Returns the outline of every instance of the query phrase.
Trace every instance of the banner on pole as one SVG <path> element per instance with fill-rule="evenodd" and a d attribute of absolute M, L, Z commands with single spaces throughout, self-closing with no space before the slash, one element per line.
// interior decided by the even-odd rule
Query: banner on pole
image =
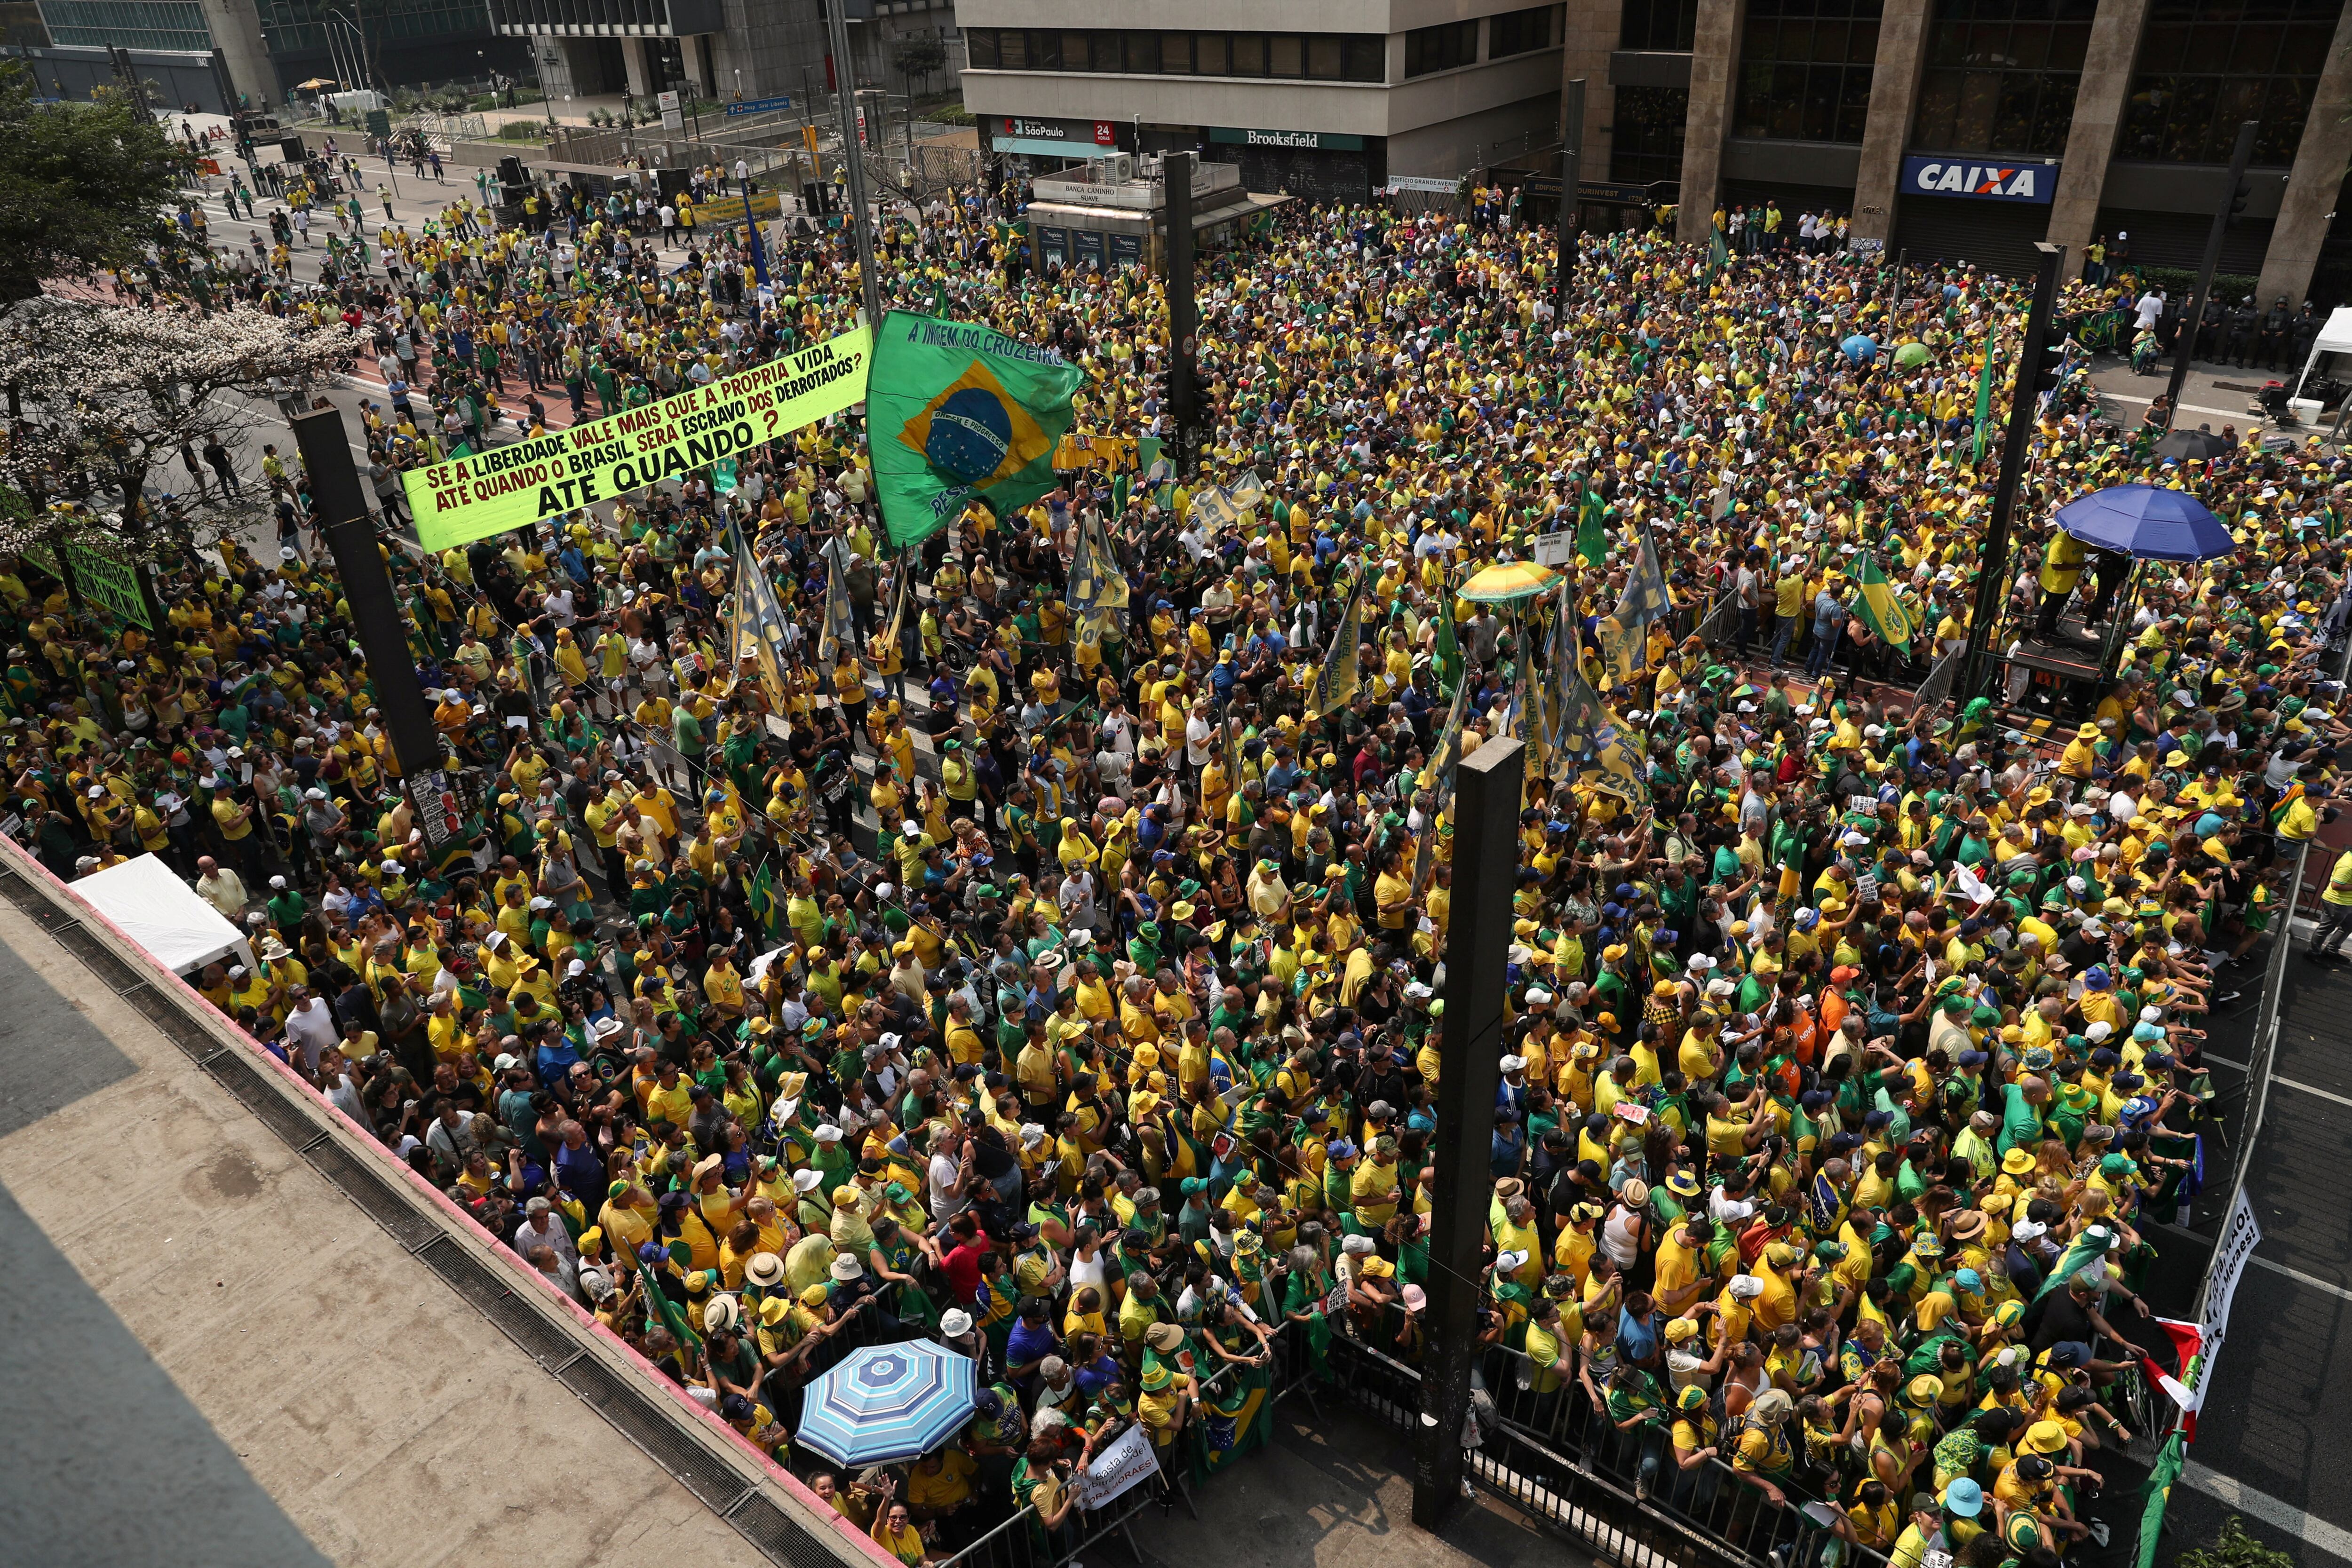
<path fill-rule="evenodd" d="M 857 403 L 866 397 L 872 334 L 862 326 L 797 352 L 647 404 L 526 441 L 494 447 L 404 474 L 406 496 L 424 548 L 438 550 L 520 528 L 735 456 Z"/>

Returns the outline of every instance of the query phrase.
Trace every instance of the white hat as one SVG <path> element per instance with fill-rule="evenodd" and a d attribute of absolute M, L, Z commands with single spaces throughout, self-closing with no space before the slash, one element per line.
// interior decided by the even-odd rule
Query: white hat
<path fill-rule="evenodd" d="M 973 1326 L 973 1321 L 970 1314 L 961 1309 L 950 1309 L 942 1314 L 940 1324 L 942 1333 L 950 1338 L 960 1337 L 971 1332 Z"/>
<path fill-rule="evenodd" d="M 1507 1273 L 1513 1272 L 1526 1264 L 1529 1255 L 1526 1250 L 1514 1250 L 1499 1252 L 1494 1264 L 1497 1271 Z"/>
<path fill-rule="evenodd" d="M 1363 1256 L 1376 1252 L 1377 1244 L 1371 1237 L 1364 1235 L 1349 1235 L 1342 1239 L 1342 1251 L 1352 1256 Z"/>
<path fill-rule="evenodd" d="M 733 1296 L 722 1294 L 715 1296 L 706 1303 L 703 1315 L 706 1332 L 714 1333 L 733 1328 L 738 1321 L 738 1307 Z"/>
<path fill-rule="evenodd" d="M 1554 999 L 1553 994 L 1548 989 L 1540 986 L 1528 988 L 1524 998 L 1528 1006 L 1540 1008 L 1551 1004 Z"/>
<path fill-rule="evenodd" d="M 1747 1300 L 1760 1296 L 1764 1289 L 1763 1281 L 1753 1275 L 1741 1274 L 1734 1277 L 1729 1283 L 1730 1293 L 1737 1298 Z"/>
<path fill-rule="evenodd" d="M 1506 1073 L 1517 1071 L 1523 1071 L 1527 1065 L 1526 1059 L 1517 1055 L 1505 1055 L 1500 1060 L 1500 1070 Z"/>
<path fill-rule="evenodd" d="M 269 880 L 269 886 L 274 889 L 284 890 L 288 885 L 285 878 L 281 875 L 273 875 Z"/>
<path fill-rule="evenodd" d="M 830 1123 L 821 1124 L 814 1130 L 812 1135 L 814 1141 L 824 1144 L 839 1143 L 843 1136 L 842 1129 Z"/>
<path fill-rule="evenodd" d="M 823 1173 L 814 1168 L 804 1168 L 793 1173 L 793 1184 L 796 1191 L 805 1194 L 815 1189 L 823 1182 Z"/>

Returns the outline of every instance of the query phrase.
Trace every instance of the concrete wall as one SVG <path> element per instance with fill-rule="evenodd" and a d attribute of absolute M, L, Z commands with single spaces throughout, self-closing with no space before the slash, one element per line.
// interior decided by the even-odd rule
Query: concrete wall
<path fill-rule="evenodd" d="M 1417 128 L 1388 138 L 1387 171 L 1390 175 L 1451 176 L 1494 162 L 1499 145 L 1508 154 L 1517 149 L 1532 132 L 1538 145 L 1549 140 L 1557 128 L 1560 107 L 1556 95 L 1500 105 L 1442 123 Z"/>
<path fill-rule="evenodd" d="M 278 79 L 262 37 L 257 9 L 252 0 L 203 0 L 203 11 L 215 47 L 224 55 L 234 89 L 257 107 L 270 101 L 283 101 L 283 94 L 278 91 Z"/>
<path fill-rule="evenodd" d="M 1528 113 L 1547 113 L 1556 121 L 1560 69 L 1559 51 L 1544 50 L 1386 85 L 1371 83 L 1254 80 L 1055 71 L 1040 72 L 967 69 L 961 78 L 965 106 L 976 116 L 1024 114 L 1075 119 L 1142 120 L 1148 123 L 1305 131 L 1389 137 L 1524 105 Z"/>
<path fill-rule="evenodd" d="M 1611 58 L 1621 35 L 1622 0 L 1568 0 L 1560 65 L 1562 83 L 1581 77 L 1587 82 L 1580 167 L 1583 178 L 1606 179 L 1611 159 L 1616 93 Z"/>
<path fill-rule="evenodd" d="M 1688 242 L 1707 237 L 1720 194 L 1725 141 L 1736 95 L 1739 50 L 1744 30 L 1746 0 L 1698 0 L 1677 224 L 1678 236 Z"/>
<path fill-rule="evenodd" d="M 1856 173 L 1851 238 L 1885 241 L 1893 235 L 1900 171 L 1915 113 L 1926 49 L 1931 0 L 1886 0 L 1882 16 L 1872 82 L 1873 89 Z"/>
<path fill-rule="evenodd" d="M 19 1291 L 7 1322 L 12 1365 L 28 1378 L 11 1426 L 6 1490 L 39 1483 L 43 1506 L 5 1511 L 37 1534 L 11 1533 L 15 1562 L 223 1562 L 299 1565 L 304 1537 L 325 1562 L 354 1565 L 503 1558 L 526 1539 L 530 1558 L 551 1562 L 607 1561 L 617 1542 L 658 1540 L 663 1553 L 733 1568 L 764 1558 L 451 1291 L 27 916 L 0 906 L 0 939 L 19 978 L 6 992 L 18 1032 L 78 1028 L 125 1059 L 131 1072 L 0 1138 L 0 1181 Z M 559 1473 L 597 1478 L 553 1502 L 535 1470 L 484 1463 L 488 1452 L 537 1455 Z M 103 1203 L 91 1203 L 90 1150 L 121 1145 L 127 1129 L 139 1129 L 137 1155 L 109 1163 Z M 71 1532 L 73 1546 L 52 1556 L 37 1532 L 52 1524 Z M 63 1260 L 36 1282 L 25 1272 L 34 1247 Z M 234 1554 L 197 1549 L 224 1529 L 239 1537 Z M 15 1097 L 29 1094 L 20 1053 L 11 1059 Z"/>
<path fill-rule="evenodd" d="M 2330 224 L 2347 165 L 2352 165 L 2352 5 L 2341 14 L 2297 151 L 2295 166 L 2283 191 L 2283 200 L 2260 277 L 2256 298 L 2265 304 L 2282 295 L 2299 306 L 2307 289 Z M 2256 181 L 2258 193 L 2266 182 Z"/>
<path fill-rule="evenodd" d="M 2149 0 L 2101 0 L 2093 23 L 2047 235 L 2049 242 L 2067 248 L 2061 267 L 2061 277 L 2079 277 L 2085 247 L 2097 231 L 2097 215 L 2127 99 L 2132 71 L 2149 6 Z"/>
<path fill-rule="evenodd" d="M 961 26 L 1116 26 L 1129 29 L 1266 31 L 1393 34 L 1445 22 L 1507 13 L 1524 8 L 1529 0 L 1284 0 L 1277 12 L 1257 0 L 1127 0 L 1111 14 L 1082 14 L 1069 0 L 958 0 L 954 14 Z M 1570 28 L 1576 27 L 1574 4 L 1570 5 Z"/>

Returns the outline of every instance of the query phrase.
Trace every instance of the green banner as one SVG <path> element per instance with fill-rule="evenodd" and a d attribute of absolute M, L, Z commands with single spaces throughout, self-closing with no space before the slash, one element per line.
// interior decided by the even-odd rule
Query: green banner
<path fill-rule="evenodd" d="M 66 545 L 66 559 L 83 598 L 122 622 L 151 632 L 154 629 L 141 591 L 134 564 L 110 546 L 76 541 Z M 56 558 L 45 546 L 33 546 L 21 552 L 22 558 L 50 575 L 63 580 Z"/>
<path fill-rule="evenodd" d="M 1056 484 L 1051 462 L 1057 439 L 1072 424 L 1072 398 L 1086 378 L 1051 350 L 1019 341 L 985 326 L 948 321 L 908 312 L 888 312 L 875 342 L 868 404 L 868 441 L 886 525 L 891 544 L 903 549 L 950 525 L 975 498 L 1000 515 L 1036 498 Z"/>
<path fill-rule="evenodd" d="M 436 551 L 513 529 L 717 463 L 851 406 L 866 397 L 871 336 L 863 327 L 751 369 L 655 402 L 523 442 L 495 447 L 404 474 L 406 494 L 423 547 Z"/>

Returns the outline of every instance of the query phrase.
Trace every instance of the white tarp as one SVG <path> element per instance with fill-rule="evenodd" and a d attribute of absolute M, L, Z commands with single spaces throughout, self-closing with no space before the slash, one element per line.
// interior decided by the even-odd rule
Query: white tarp
<path fill-rule="evenodd" d="M 2352 307 L 2341 307 L 2335 308 L 2314 343 L 2316 352 L 2352 352 Z"/>
<path fill-rule="evenodd" d="M 2301 374 L 2298 378 L 2294 395 L 2299 399 L 2303 394 L 2304 387 L 2323 353 L 2352 352 L 2352 306 L 2335 308 L 2315 340 Z"/>
<path fill-rule="evenodd" d="M 250 968 L 256 962 L 241 932 L 157 857 L 148 853 L 73 882 L 69 887 L 131 939 L 174 972 L 183 973 L 232 953 Z"/>

